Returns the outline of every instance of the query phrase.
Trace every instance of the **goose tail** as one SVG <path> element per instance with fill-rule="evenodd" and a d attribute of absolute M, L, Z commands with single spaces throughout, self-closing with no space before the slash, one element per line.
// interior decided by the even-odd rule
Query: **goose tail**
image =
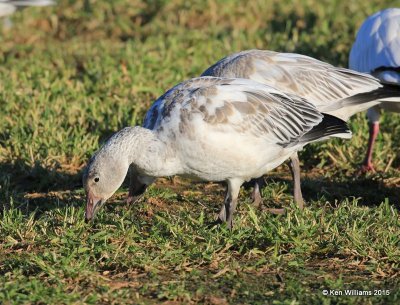
<path fill-rule="evenodd" d="M 334 116 L 325 113 L 321 113 L 323 114 L 323 118 L 321 122 L 306 133 L 297 140 L 296 143 L 292 143 L 288 146 L 292 146 L 300 144 L 303 145 L 313 142 L 321 141 L 329 139 L 333 137 L 341 138 L 345 139 L 349 139 L 352 137 L 352 133 L 348 126 L 346 122 Z"/>

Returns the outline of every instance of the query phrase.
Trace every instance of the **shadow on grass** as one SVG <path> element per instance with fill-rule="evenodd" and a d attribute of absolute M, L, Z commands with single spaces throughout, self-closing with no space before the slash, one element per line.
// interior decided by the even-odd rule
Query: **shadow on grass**
<path fill-rule="evenodd" d="M 322 176 L 318 176 L 314 177 L 302 177 L 302 190 L 304 199 L 306 203 L 312 201 L 319 201 L 324 200 L 333 203 L 336 201 L 342 201 L 347 198 L 359 198 L 358 204 L 371 207 L 378 206 L 387 199 L 391 205 L 400 211 L 400 206 L 399 202 L 400 194 L 400 188 L 395 186 L 390 186 L 385 184 L 384 180 L 380 179 L 375 176 L 369 177 L 354 177 L 342 182 L 340 181 L 334 181 L 329 178 L 326 178 Z M 288 191 L 291 195 L 293 192 L 293 183 L 290 178 L 286 178 L 271 176 L 267 178 L 267 181 L 271 179 L 277 182 L 285 182 L 288 186 Z"/>
<path fill-rule="evenodd" d="M 26 160 L 22 159 L 18 159 L 12 162 L 0 162 L 0 184 L 7 184 L 14 193 L 35 192 L 43 192 L 70 191 L 82 188 L 82 178 L 84 167 L 71 166 L 66 163 L 54 163 L 48 166 L 44 165 L 40 160 L 36 160 L 33 166 L 27 164 Z M 97 148 L 101 147 L 114 133 L 126 126 L 130 126 L 128 120 L 124 119 L 120 127 L 113 130 L 106 128 L 102 128 L 101 124 L 95 122 L 88 128 L 88 132 L 92 133 L 97 132 L 100 134 L 99 141 Z M 11 135 L 6 133 L 1 133 L 0 138 L 8 139 Z M 4 187 L 0 191 L 5 192 Z M 107 119 L 106 121 L 112 121 Z"/>
<path fill-rule="evenodd" d="M 32 167 L 27 165 L 21 160 L 17 160 L 14 164 L 6 163 L 0 163 L 0 181 L 7 181 L 8 185 L 16 192 L 45 192 L 58 191 L 73 190 L 81 187 L 82 185 L 81 179 L 82 175 L 82 170 L 75 173 L 69 173 L 53 168 L 47 168 L 37 163 Z"/>
<path fill-rule="evenodd" d="M 37 216 L 40 216 L 43 212 L 57 208 L 64 205 L 70 204 L 77 199 L 76 193 L 82 189 L 82 184 L 81 180 L 82 174 L 82 170 L 72 173 L 65 172 L 52 168 L 46 168 L 37 163 L 32 167 L 25 164 L 20 160 L 18 160 L 12 164 L 8 163 L 0 163 L 0 209 L 7 208 L 11 205 L 21 210 L 23 214 L 28 214 L 33 211 L 37 211 Z"/>
<path fill-rule="evenodd" d="M 359 177 L 348 181 L 340 182 L 330 181 L 327 179 L 312 180 L 306 179 L 303 184 L 304 195 L 306 200 L 319 200 L 322 196 L 330 201 L 338 200 L 342 200 L 349 197 L 360 198 L 358 202 L 360 205 L 372 207 L 377 206 L 386 200 L 388 200 L 391 205 L 400 211 L 400 207 L 398 199 L 400 198 L 400 189 L 395 186 L 388 186 L 382 180 L 365 177 Z"/>
<path fill-rule="evenodd" d="M 36 210 L 36 217 L 40 217 L 45 212 L 65 206 L 81 206 L 85 205 L 85 194 L 82 185 L 82 179 L 83 169 L 78 170 L 73 173 L 69 173 L 53 168 L 46 168 L 37 163 L 32 167 L 28 166 L 19 160 L 13 164 L 7 163 L 0 163 L 0 212 L 4 209 L 11 207 L 20 209 L 22 213 L 28 214 Z M 128 185 L 129 178 L 128 174 L 122 186 L 126 188 Z"/>

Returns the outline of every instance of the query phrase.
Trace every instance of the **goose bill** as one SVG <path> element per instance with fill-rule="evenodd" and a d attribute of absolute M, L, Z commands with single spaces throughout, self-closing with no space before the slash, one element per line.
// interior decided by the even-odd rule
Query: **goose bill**
<path fill-rule="evenodd" d="M 85 220 L 88 221 L 93 220 L 96 214 L 101 207 L 105 202 L 105 200 L 96 197 L 89 193 L 87 196 L 87 201 L 85 215 Z"/>

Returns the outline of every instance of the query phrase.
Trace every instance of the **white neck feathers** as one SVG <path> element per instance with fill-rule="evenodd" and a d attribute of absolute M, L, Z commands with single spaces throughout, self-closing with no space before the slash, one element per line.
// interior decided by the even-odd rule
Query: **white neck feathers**
<path fill-rule="evenodd" d="M 106 150 L 115 157 L 123 159 L 126 158 L 128 166 L 131 165 L 135 168 L 137 173 L 149 176 L 155 177 L 175 175 L 179 173 L 178 159 L 169 146 L 164 142 L 160 140 L 154 132 L 148 129 L 137 126 L 135 127 L 126 127 L 112 136 L 102 148 Z"/>

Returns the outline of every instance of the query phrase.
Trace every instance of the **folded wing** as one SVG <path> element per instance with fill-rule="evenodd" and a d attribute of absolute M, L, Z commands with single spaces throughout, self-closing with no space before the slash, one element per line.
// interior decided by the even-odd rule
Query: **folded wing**
<path fill-rule="evenodd" d="M 348 98 L 357 94 L 372 91 L 382 86 L 377 79 L 368 75 L 342 68 L 338 68 L 310 57 L 298 54 L 288 53 L 278 53 L 270 51 L 258 50 L 250 50 L 237 53 L 227 57 L 221 60 L 203 72 L 202 76 L 233 77 L 248 78 L 274 87 L 274 88 L 306 98 L 315 105 L 320 110 L 328 106 L 332 109 L 335 102 Z M 341 108 L 340 103 L 336 107 Z"/>
<path fill-rule="evenodd" d="M 209 77 L 202 77 L 187 81 L 171 89 L 157 100 L 147 113 L 143 126 L 150 129 L 159 130 L 168 127 L 179 129 L 180 132 L 201 128 L 203 123 L 217 131 L 241 134 L 257 137 L 261 137 L 272 143 L 287 145 L 295 141 L 321 122 L 323 115 L 310 103 L 303 99 L 296 96 L 283 93 L 271 87 L 247 79 L 229 79 Z"/>

